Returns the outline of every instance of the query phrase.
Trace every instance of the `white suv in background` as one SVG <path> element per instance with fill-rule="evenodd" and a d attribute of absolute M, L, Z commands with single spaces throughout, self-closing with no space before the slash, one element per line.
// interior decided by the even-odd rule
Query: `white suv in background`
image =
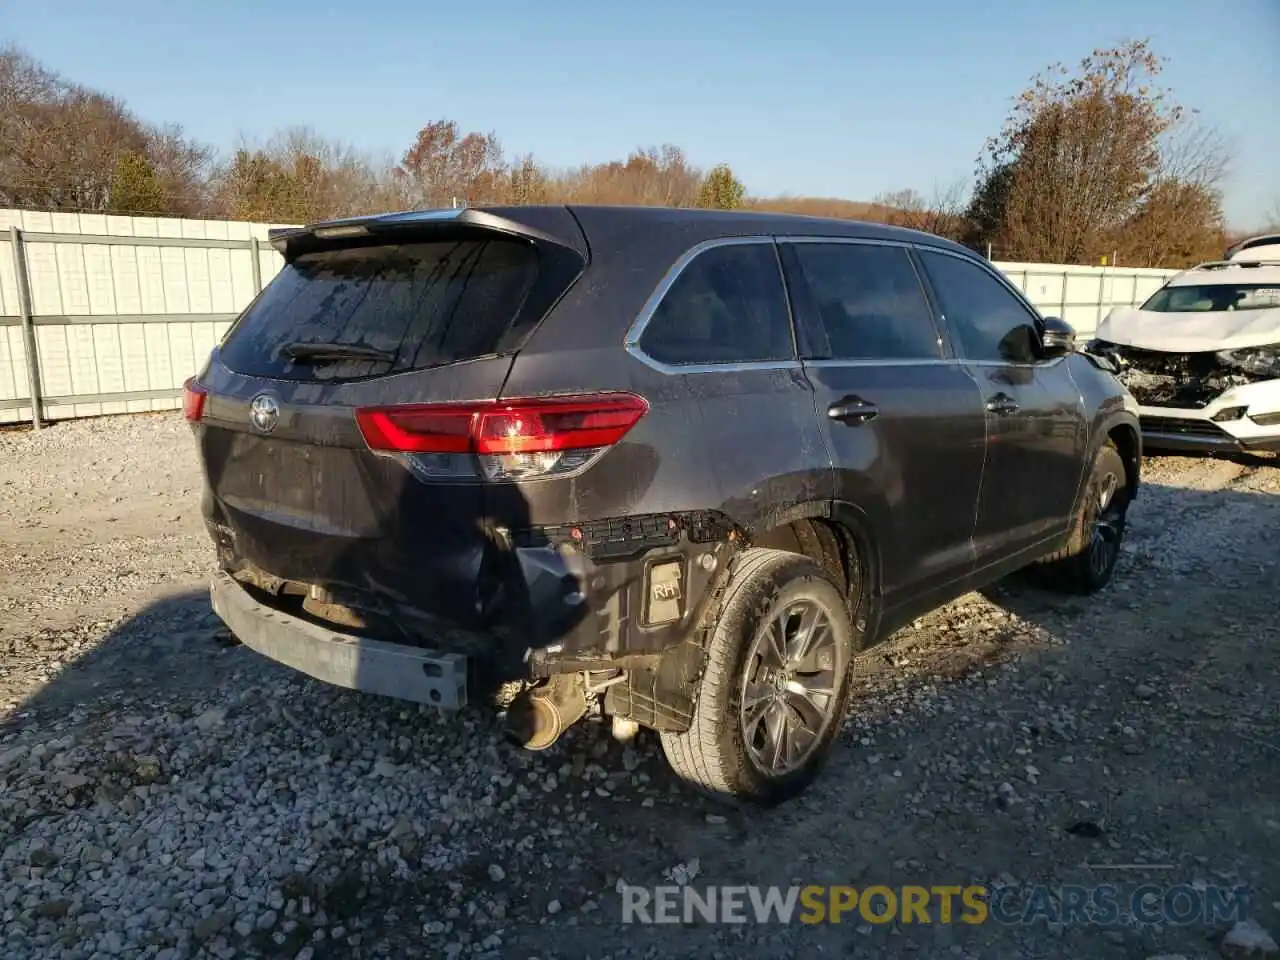
<path fill-rule="evenodd" d="M 1139 403 L 1145 445 L 1153 450 L 1214 451 L 1280 450 L 1280 234 L 1243 241 L 1227 251 L 1227 259 L 1199 265 L 1174 276 L 1139 307 L 1114 307 L 1101 323 L 1086 351 L 1111 360 L 1121 381 Z"/>

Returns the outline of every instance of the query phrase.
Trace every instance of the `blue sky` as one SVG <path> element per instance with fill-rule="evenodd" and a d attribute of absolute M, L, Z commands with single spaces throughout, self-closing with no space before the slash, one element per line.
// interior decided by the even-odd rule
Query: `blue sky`
<path fill-rule="evenodd" d="M 1074 63 L 1095 47 L 1144 36 L 1170 61 L 1164 79 L 1184 104 L 1197 108 L 1231 140 L 1237 158 L 1225 188 L 1227 215 L 1241 229 L 1258 225 L 1280 199 L 1280 0 L 1230 0 L 1219 17 L 1201 0 L 1075 0 L 1065 3 L 1007 0 L 792 0 L 784 3 L 650 0 L 646 3 L 518 2 L 435 3 L 404 0 L 339 4 L 308 0 L 131 0 L 120 5 L 91 0 L 0 0 L 0 36 L 72 78 L 120 95 L 144 120 L 180 122 L 194 135 L 223 149 L 297 123 L 376 153 L 401 153 L 425 121 L 454 118 L 463 128 L 497 132 L 509 153 L 531 152 L 555 166 L 618 158 L 640 145 L 678 143 L 700 166 L 728 161 L 753 193 L 826 195 L 866 200 L 883 191 L 912 187 L 928 195 L 935 186 L 969 178 L 985 137 L 997 131 L 1013 98 L 1034 74 L 1055 61 Z"/>

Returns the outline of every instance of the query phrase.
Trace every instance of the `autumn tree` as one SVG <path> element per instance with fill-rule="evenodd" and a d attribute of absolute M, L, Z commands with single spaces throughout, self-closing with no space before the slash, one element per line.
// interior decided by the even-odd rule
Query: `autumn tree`
<path fill-rule="evenodd" d="M 456 121 L 438 120 L 429 123 L 420 130 L 414 142 L 403 156 L 397 174 L 412 205 L 427 208 L 451 207 L 456 200 L 470 205 L 498 203 L 504 200 L 511 180 L 501 145 L 494 133 L 461 133 Z"/>
<path fill-rule="evenodd" d="M 294 220 L 294 187 L 287 172 L 280 163 L 261 150 L 242 149 L 235 153 L 233 160 L 221 176 L 220 197 L 225 215 L 237 220 L 287 222 Z"/>
<path fill-rule="evenodd" d="M 1218 193 L 1201 185 L 1169 178 L 1155 183 L 1134 214 L 1124 225 L 1114 243 L 1117 260 L 1127 265 L 1150 266 L 1156 265 L 1187 266 L 1220 258 L 1228 242 Z"/>
<path fill-rule="evenodd" d="M 179 202 L 201 204 L 208 151 L 186 140 L 178 128 L 154 129 L 141 122 L 117 99 L 66 80 L 17 49 L 0 50 L 0 200 L 1 205 L 89 211 L 121 210 L 121 191 L 113 186 L 118 173 L 135 178 L 128 190 L 138 189 L 144 166 L 153 174 L 142 198 L 149 213 L 183 212 Z"/>
<path fill-rule="evenodd" d="M 989 141 L 980 164 L 976 196 L 1000 202 L 996 211 L 989 210 L 992 229 L 980 238 L 1027 260 L 1066 263 L 1093 262 L 1104 252 L 1110 252 L 1139 216 L 1148 225 L 1167 218 L 1152 208 L 1190 189 L 1200 199 L 1216 197 L 1215 187 L 1223 172 L 1201 147 L 1190 151 L 1195 157 L 1178 159 L 1180 138 L 1189 127 L 1191 115 L 1156 84 L 1164 64 L 1144 41 L 1133 41 L 1113 49 L 1101 49 L 1084 58 L 1074 72 L 1060 65 L 1039 76 L 1018 99 L 1001 133 Z"/>
<path fill-rule="evenodd" d="M 403 208 L 407 204 L 392 176 L 389 164 L 377 165 L 346 145 L 323 138 L 307 128 L 290 128 L 258 147 L 242 146 L 217 176 L 217 201 L 222 214 L 238 219 L 291 223 L 302 223 L 345 216 L 374 213 Z"/>
<path fill-rule="evenodd" d="M 584 166 L 575 171 L 558 177 L 552 187 L 553 193 L 564 202 L 681 207 L 695 205 L 703 180 L 703 172 L 689 162 L 683 151 L 674 145 L 637 149 L 624 160 Z"/>
<path fill-rule="evenodd" d="M 890 213 L 889 209 L 876 203 L 862 202 L 830 197 L 815 197 L 783 195 L 771 197 L 748 197 L 744 199 L 744 208 L 766 212 L 787 213 L 796 215 L 858 220 L 883 221 Z"/>
<path fill-rule="evenodd" d="M 505 201 L 512 204 L 539 204 L 548 202 L 550 189 L 547 175 L 530 154 L 516 160 L 511 166 Z"/>
<path fill-rule="evenodd" d="M 696 202 L 699 207 L 731 210 L 742 207 L 746 192 L 744 185 L 737 179 L 732 170 L 727 164 L 719 164 L 710 171 L 700 189 Z"/>
<path fill-rule="evenodd" d="M 0 55 L 0 142 L 5 146 L 0 155 L 0 200 L 7 205 L 40 206 L 49 209 L 103 210 L 107 207 L 118 160 L 124 153 L 145 153 L 147 133 L 116 99 L 69 83 L 18 51 L 8 50 Z"/>

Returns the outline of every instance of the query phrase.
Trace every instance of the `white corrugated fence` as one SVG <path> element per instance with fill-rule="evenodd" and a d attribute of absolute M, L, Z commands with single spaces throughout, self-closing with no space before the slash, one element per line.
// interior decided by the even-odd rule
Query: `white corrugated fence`
<path fill-rule="evenodd" d="M 1009 262 L 992 262 L 1043 314 L 1060 317 L 1074 327 L 1080 338 L 1092 336 L 1098 323 L 1113 306 L 1136 306 L 1144 301 L 1178 271 L 1165 269 L 1064 265 Z"/>
<path fill-rule="evenodd" d="M 282 266 L 280 257 L 265 241 L 271 224 L 0 210 L 0 423 L 30 422 L 33 418 L 31 369 L 38 369 L 39 419 L 56 419 L 166 409 L 180 406 L 180 384 L 199 367 L 235 317 Z M 995 263 L 1044 313 L 1061 316 L 1087 337 L 1110 306 L 1139 304 L 1174 271 L 1128 268 L 1002 263 Z"/>

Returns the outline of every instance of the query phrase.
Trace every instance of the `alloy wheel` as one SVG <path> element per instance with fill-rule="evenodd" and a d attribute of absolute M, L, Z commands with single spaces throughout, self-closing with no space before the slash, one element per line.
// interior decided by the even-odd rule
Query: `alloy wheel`
<path fill-rule="evenodd" d="M 839 643 L 828 612 L 819 604 L 808 599 L 792 602 L 776 612 L 758 632 L 747 655 L 743 677 L 740 720 L 746 751 L 753 764 L 768 777 L 781 777 L 799 768 L 811 757 L 832 722 L 848 654 Z"/>
<path fill-rule="evenodd" d="M 1091 533 L 1089 552 L 1089 567 L 1093 576 L 1100 579 L 1105 576 L 1118 557 L 1123 526 L 1123 506 L 1116 494 L 1120 486 L 1119 477 L 1113 472 L 1109 472 L 1101 478 L 1097 488 L 1097 499 Z"/>

